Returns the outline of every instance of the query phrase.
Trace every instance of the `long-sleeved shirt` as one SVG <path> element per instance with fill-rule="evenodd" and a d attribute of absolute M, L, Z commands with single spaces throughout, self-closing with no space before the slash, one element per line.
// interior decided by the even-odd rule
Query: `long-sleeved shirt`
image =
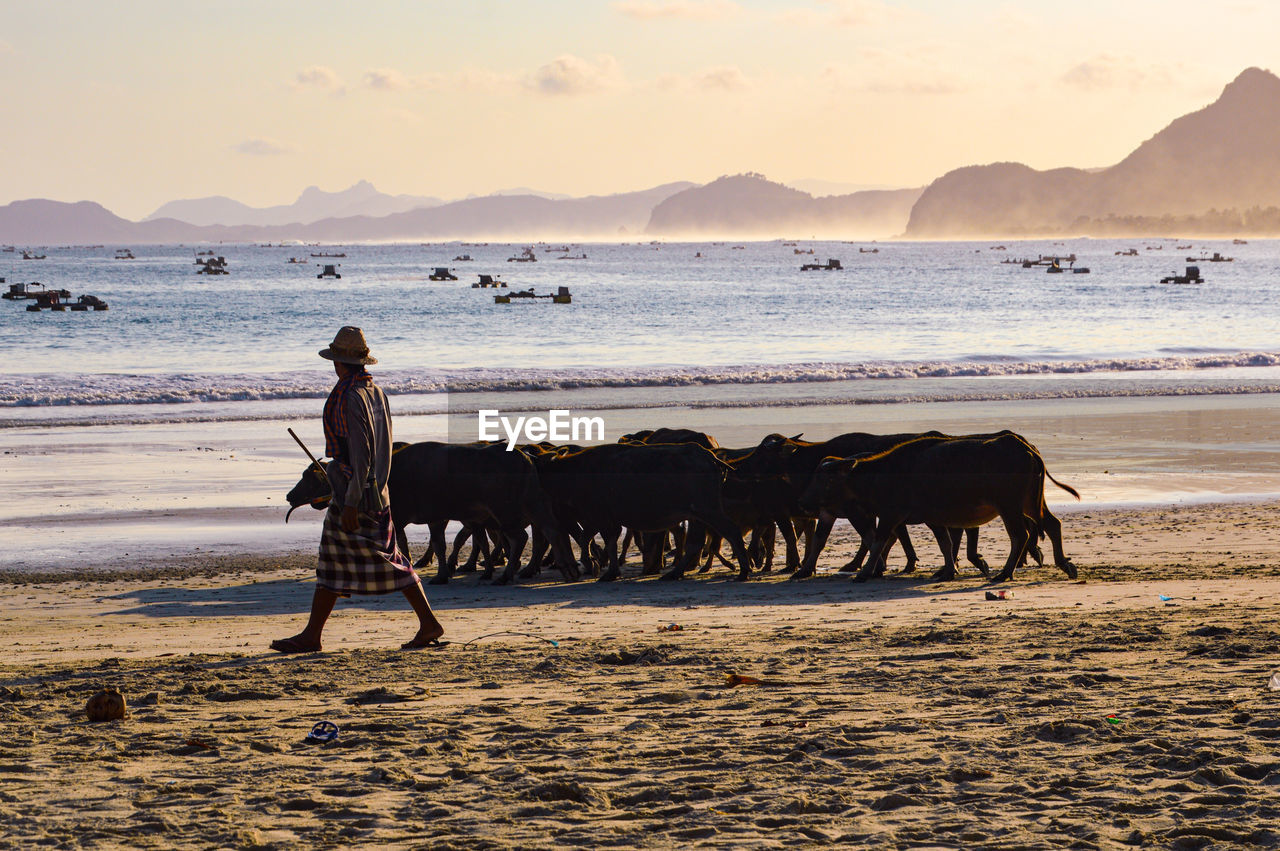
<path fill-rule="evenodd" d="M 389 505 L 388 483 L 391 459 L 392 433 L 390 412 L 385 393 L 364 373 L 353 373 L 339 380 L 326 403 L 326 452 L 333 457 L 327 468 L 335 503 L 344 506 L 353 505 L 367 512 L 381 510 Z"/>

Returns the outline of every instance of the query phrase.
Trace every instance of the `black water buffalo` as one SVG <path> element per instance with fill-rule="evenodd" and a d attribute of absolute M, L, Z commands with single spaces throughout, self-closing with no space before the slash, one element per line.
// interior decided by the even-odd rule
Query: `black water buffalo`
<path fill-rule="evenodd" d="M 683 556 L 662 578 L 677 579 L 698 557 L 708 528 L 729 541 L 744 580 L 751 572 L 742 539 L 734 522 L 725 514 L 721 490 L 727 466 L 706 449 L 689 443 L 675 444 L 607 444 L 541 460 L 539 468 L 541 480 L 559 519 L 576 521 L 590 538 L 599 533 L 605 542 L 605 568 L 599 579 L 607 581 L 619 578 L 618 539 L 624 526 L 636 532 L 660 532 L 689 521 Z"/>
<path fill-rule="evenodd" d="M 393 454 L 388 487 L 398 544 L 408 555 L 406 525 L 427 524 L 430 530 L 430 546 L 439 566 L 433 584 L 447 583 L 452 571 L 445 552 L 445 528 L 451 519 L 479 529 L 497 530 L 504 538 L 507 560 L 506 570 L 495 580 L 501 585 L 513 579 L 529 536 L 524 527 L 532 526 L 545 533 L 552 543 L 557 565 L 567 581 L 577 578 L 577 570 L 543 492 L 533 462 L 521 452 L 507 452 L 503 444 L 455 444 L 424 442 L 398 446 Z M 313 464 L 287 497 L 291 507 L 328 500 L 328 482 L 321 482 Z M 430 560 L 425 554 L 415 566 L 422 567 Z"/>
<path fill-rule="evenodd" d="M 843 516 L 853 525 L 869 548 L 875 529 L 875 518 L 856 503 L 824 504 L 825 511 L 802 505 L 801 499 L 823 459 L 831 456 L 844 457 L 887 449 L 919 435 L 915 433 L 883 435 L 856 432 L 843 434 L 826 441 L 810 442 L 775 434 L 765 437 L 752 454 L 736 462 L 731 477 L 751 492 L 760 510 L 773 516 L 787 543 L 787 567 L 795 570 L 794 579 L 813 575 L 818 555 L 825 543 L 835 519 Z M 816 530 L 808 542 L 803 563 L 800 558 L 796 537 L 788 532 L 792 518 L 819 518 Z M 898 536 L 911 571 L 917 558 L 907 533 L 903 529 Z"/>
<path fill-rule="evenodd" d="M 925 523 L 934 533 L 946 563 L 938 578 L 955 578 L 955 561 L 951 528 L 975 528 L 1001 517 L 1010 539 L 1010 555 L 995 582 L 1009 579 L 1035 537 L 1044 529 L 1053 544 L 1055 563 L 1072 579 L 1077 572 L 1062 550 L 1060 523 L 1047 523 L 1043 484 L 1046 478 L 1078 498 L 1078 492 L 1050 476 L 1037 449 L 1012 431 L 988 437 L 952 438 L 941 435 L 918 436 L 883 451 L 844 458 L 832 458 L 822 461 L 801 501 L 810 511 L 821 505 L 854 503 L 877 519 L 871 558 L 856 578 L 867 579 L 900 527 L 909 523 Z"/>
<path fill-rule="evenodd" d="M 707 434 L 690 429 L 661 427 L 656 429 L 648 429 L 624 435 L 619 439 L 619 443 L 665 444 L 677 443 L 695 443 L 709 450 L 717 449 L 719 445 L 713 437 Z"/>

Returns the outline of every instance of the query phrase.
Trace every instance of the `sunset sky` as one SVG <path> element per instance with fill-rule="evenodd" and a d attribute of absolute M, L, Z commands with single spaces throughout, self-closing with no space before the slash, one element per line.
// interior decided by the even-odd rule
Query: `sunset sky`
<path fill-rule="evenodd" d="M 216 2 L 24 2 L 0 1 L 0 72 L 7 109 L 0 149 L 0 203 L 29 197 L 98 201 L 125 218 L 142 218 L 167 200 L 223 194 L 256 206 L 289 203 L 309 184 L 334 192 L 366 178 L 384 192 L 455 198 L 521 186 L 576 195 L 636 190 L 679 179 L 705 182 L 723 174 L 754 170 L 782 183 L 812 178 L 857 185 L 917 186 L 961 165 L 1015 159 L 1037 168 L 1110 166 L 1177 116 L 1205 106 L 1248 65 L 1280 70 L 1280 3 L 1153 1 L 1149 2 L 949 0 L 539 0 Z"/>

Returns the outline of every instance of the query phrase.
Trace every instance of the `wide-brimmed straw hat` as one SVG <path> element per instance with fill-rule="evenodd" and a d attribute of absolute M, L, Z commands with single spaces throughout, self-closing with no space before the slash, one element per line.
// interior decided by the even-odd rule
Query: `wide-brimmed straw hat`
<path fill-rule="evenodd" d="M 352 326 L 344 326 L 338 331 L 329 347 L 320 351 L 320 356 L 327 359 L 347 364 L 366 365 L 377 363 L 377 359 L 371 356 L 370 351 L 360 328 Z"/>

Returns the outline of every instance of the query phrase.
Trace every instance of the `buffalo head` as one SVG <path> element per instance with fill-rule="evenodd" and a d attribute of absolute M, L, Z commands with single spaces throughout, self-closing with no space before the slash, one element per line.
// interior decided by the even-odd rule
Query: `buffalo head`
<path fill-rule="evenodd" d="M 326 475 L 319 465 L 313 463 L 307 467 L 298 482 L 287 495 L 286 499 L 290 506 L 285 518 L 286 524 L 293 510 L 305 504 L 309 504 L 317 510 L 325 509 L 329 504 L 331 496 L 331 487 Z"/>

